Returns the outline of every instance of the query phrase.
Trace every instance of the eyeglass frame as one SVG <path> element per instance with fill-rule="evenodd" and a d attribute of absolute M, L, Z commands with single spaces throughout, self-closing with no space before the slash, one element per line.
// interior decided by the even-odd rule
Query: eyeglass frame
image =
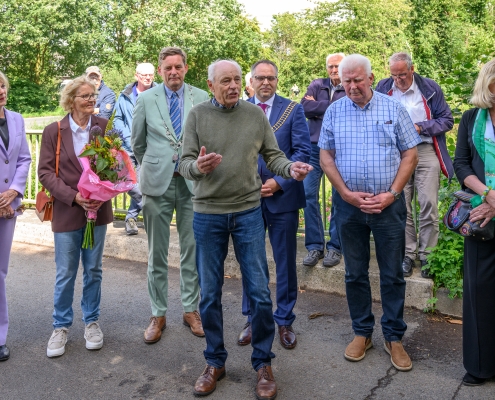
<path fill-rule="evenodd" d="M 260 76 L 256 75 L 256 76 L 252 77 L 259 82 L 262 83 L 266 80 L 269 82 L 273 82 L 278 79 L 278 76 Z"/>
<path fill-rule="evenodd" d="M 390 77 L 393 79 L 403 79 L 407 77 L 408 73 L 400 73 L 402 74 L 393 75 L 395 74 L 390 74 Z"/>
<path fill-rule="evenodd" d="M 99 94 L 95 94 L 97 93 L 93 94 L 89 94 L 74 96 L 74 98 L 79 97 L 86 101 L 95 100 L 97 100 L 99 96 Z"/>

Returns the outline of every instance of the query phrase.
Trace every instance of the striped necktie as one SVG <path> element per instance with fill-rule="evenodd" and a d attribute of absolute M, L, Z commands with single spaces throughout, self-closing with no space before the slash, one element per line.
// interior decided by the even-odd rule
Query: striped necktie
<path fill-rule="evenodd" d="M 171 97 L 170 110 L 170 116 L 172 124 L 172 126 L 175 132 L 177 138 L 179 138 L 181 131 L 181 114 L 179 104 L 179 98 L 177 93 L 173 92 Z"/>

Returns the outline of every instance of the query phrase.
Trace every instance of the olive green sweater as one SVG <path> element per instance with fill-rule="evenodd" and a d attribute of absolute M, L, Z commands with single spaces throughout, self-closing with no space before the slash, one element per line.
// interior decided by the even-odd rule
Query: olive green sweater
<path fill-rule="evenodd" d="M 259 206 L 260 202 L 260 191 L 262 184 L 258 171 L 258 154 L 261 154 L 269 169 L 274 173 L 287 179 L 290 178 L 289 168 L 292 163 L 279 148 L 270 124 L 260 107 L 240 99 L 238 106 L 232 109 L 224 109 L 214 106 L 209 100 L 193 107 L 188 116 L 184 132 L 184 146 L 178 172 L 187 179 L 195 181 L 192 198 L 194 211 L 207 214 L 222 214 L 238 212 Z M 206 154 L 213 152 L 222 155 L 222 161 L 210 174 L 203 174 L 198 170 L 196 162 L 202 145 L 206 147 Z"/>

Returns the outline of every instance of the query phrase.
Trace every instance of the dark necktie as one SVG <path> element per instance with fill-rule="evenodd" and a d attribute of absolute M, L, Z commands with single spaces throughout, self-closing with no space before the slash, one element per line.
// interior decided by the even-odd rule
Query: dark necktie
<path fill-rule="evenodd" d="M 179 138 L 181 131 L 181 116 L 179 104 L 179 98 L 177 93 L 175 92 L 174 91 L 171 97 L 170 112 L 170 114 L 171 122 L 177 138 Z"/>

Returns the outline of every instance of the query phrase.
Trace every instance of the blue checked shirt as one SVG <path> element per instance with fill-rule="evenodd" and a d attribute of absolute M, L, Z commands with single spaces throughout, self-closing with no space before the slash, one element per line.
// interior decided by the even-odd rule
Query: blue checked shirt
<path fill-rule="evenodd" d="M 330 150 L 335 150 L 335 158 L 336 166 L 345 184 L 351 191 L 355 191 L 378 194 L 388 191 L 397 174 L 401 160 L 401 152 L 417 146 L 422 141 L 407 111 L 399 102 L 384 94 L 373 91 L 373 96 L 369 103 L 362 109 L 346 96 L 330 105 L 325 113 L 318 145 L 321 149 Z"/>

